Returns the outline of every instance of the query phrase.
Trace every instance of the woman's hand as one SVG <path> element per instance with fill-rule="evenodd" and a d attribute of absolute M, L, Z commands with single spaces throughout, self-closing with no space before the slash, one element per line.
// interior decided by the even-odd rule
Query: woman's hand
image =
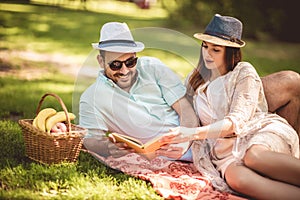
<path fill-rule="evenodd" d="M 185 143 L 181 143 L 179 144 L 168 144 L 164 145 L 159 149 L 155 152 L 157 156 L 163 156 L 174 159 L 178 159 L 182 157 L 186 151 L 186 150 L 189 146 L 190 145 Z"/>
<path fill-rule="evenodd" d="M 170 129 L 170 132 L 166 133 L 161 139 L 160 142 L 167 143 L 180 143 L 195 140 L 195 136 L 197 135 L 197 128 L 189 128 L 180 126 L 175 128 Z"/>

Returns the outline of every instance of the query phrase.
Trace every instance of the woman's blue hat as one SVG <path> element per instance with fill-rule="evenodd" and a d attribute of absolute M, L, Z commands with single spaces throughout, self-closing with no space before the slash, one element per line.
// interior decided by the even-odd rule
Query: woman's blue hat
<path fill-rule="evenodd" d="M 227 16 L 222 16 L 218 14 L 216 14 L 207 26 L 204 33 L 198 33 L 194 34 L 194 37 L 201 40 L 215 44 L 223 46 L 226 46 L 239 48 L 244 47 L 246 43 L 242 40 L 241 39 L 243 26 L 241 21 L 233 17 Z"/>

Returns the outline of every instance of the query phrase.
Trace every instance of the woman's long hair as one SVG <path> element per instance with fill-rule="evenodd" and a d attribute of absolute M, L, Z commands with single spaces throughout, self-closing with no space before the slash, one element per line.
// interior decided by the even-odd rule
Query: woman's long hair
<path fill-rule="evenodd" d="M 187 83 L 187 95 L 192 98 L 194 94 L 198 87 L 209 79 L 211 75 L 211 70 L 206 68 L 203 57 L 202 52 L 203 42 L 202 45 L 200 49 L 200 56 L 198 64 L 190 76 Z M 241 50 L 240 48 L 228 47 L 226 45 L 225 54 L 225 60 L 227 68 L 228 71 L 232 71 L 237 64 L 242 61 L 242 55 Z"/>

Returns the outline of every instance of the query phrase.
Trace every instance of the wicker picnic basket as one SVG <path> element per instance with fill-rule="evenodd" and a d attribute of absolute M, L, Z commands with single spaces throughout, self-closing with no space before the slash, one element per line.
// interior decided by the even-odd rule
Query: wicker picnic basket
<path fill-rule="evenodd" d="M 44 100 L 47 96 L 52 96 L 56 98 L 62 107 L 67 119 L 66 124 L 67 128 L 67 132 L 62 134 L 56 135 L 42 131 L 32 125 L 34 119 L 23 119 L 19 120 L 19 125 L 21 126 L 25 144 L 25 152 L 28 157 L 35 161 L 45 164 L 56 164 L 62 162 L 76 162 L 78 158 L 82 145 L 83 140 L 83 136 L 87 133 L 87 130 L 77 125 L 71 124 L 68 114 L 67 109 L 61 98 L 57 95 L 52 93 L 45 93 L 39 102 L 36 114 L 38 114 L 41 108 L 42 104 Z"/>

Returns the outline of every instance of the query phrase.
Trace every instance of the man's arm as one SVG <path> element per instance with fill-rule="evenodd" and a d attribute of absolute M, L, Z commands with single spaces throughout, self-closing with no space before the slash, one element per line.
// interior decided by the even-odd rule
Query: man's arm
<path fill-rule="evenodd" d="M 199 120 L 195 113 L 195 112 L 192 106 L 185 96 L 181 98 L 172 105 L 172 108 L 176 111 L 179 116 L 180 120 L 180 126 L 191 127 L 195 127 L 199 126 Z"/>
<path fill-rule="evenodd" d="M 84 147 L 88 150 L 96 153 L 102 156 L 106 157 L 110 155 L 108 147 L 108 143 L 111 142 L 105 137 L 105 133 L 103 131 L 99 130 L 89 130 L 89 134 L 94 135 L 98 135 L 93 137 L 88 137 L 84 138 L 83 143 Z"/>
<path fill-rule="evenodd" d="M 198 127 L 199 125 L 199 121 L 197 116 L 196 115 L 192 106 L 185 96 L 181 98 L 172 105 L 172 108 L 176 111 L 179 116 L 180 120 L 180 126 L 183 126 L 191 128 L 194 127 Z M 187 161 L 191 161 L 192 159 L 191 153 L 189 149 L 186 153 L 185 148 L 186 147 L 182 147 L 183 142 L 178 144 L 170 144 L 163 146 L 158 150 L 156 151 L 158 155 L 165 156 L 170 158 L 182 160 Z M 184 144 L 185 146 L 189 144 Z"/>
<path fill-rule="evenodd" d="M 106 136 L 104 131 L 100 130 L 89 130 L 89 134 L 94 135 L 93 137 L 88 137 L 84 138 L 83 142 L 84 146 L 87 150 L 91 151 L 101 156 L 106 157 L 111 156 L 116 157 L 120 157 L 125 155 L 129 153 L 129 150 L 121 143 L 114 143 L 109 140 Z"/>

